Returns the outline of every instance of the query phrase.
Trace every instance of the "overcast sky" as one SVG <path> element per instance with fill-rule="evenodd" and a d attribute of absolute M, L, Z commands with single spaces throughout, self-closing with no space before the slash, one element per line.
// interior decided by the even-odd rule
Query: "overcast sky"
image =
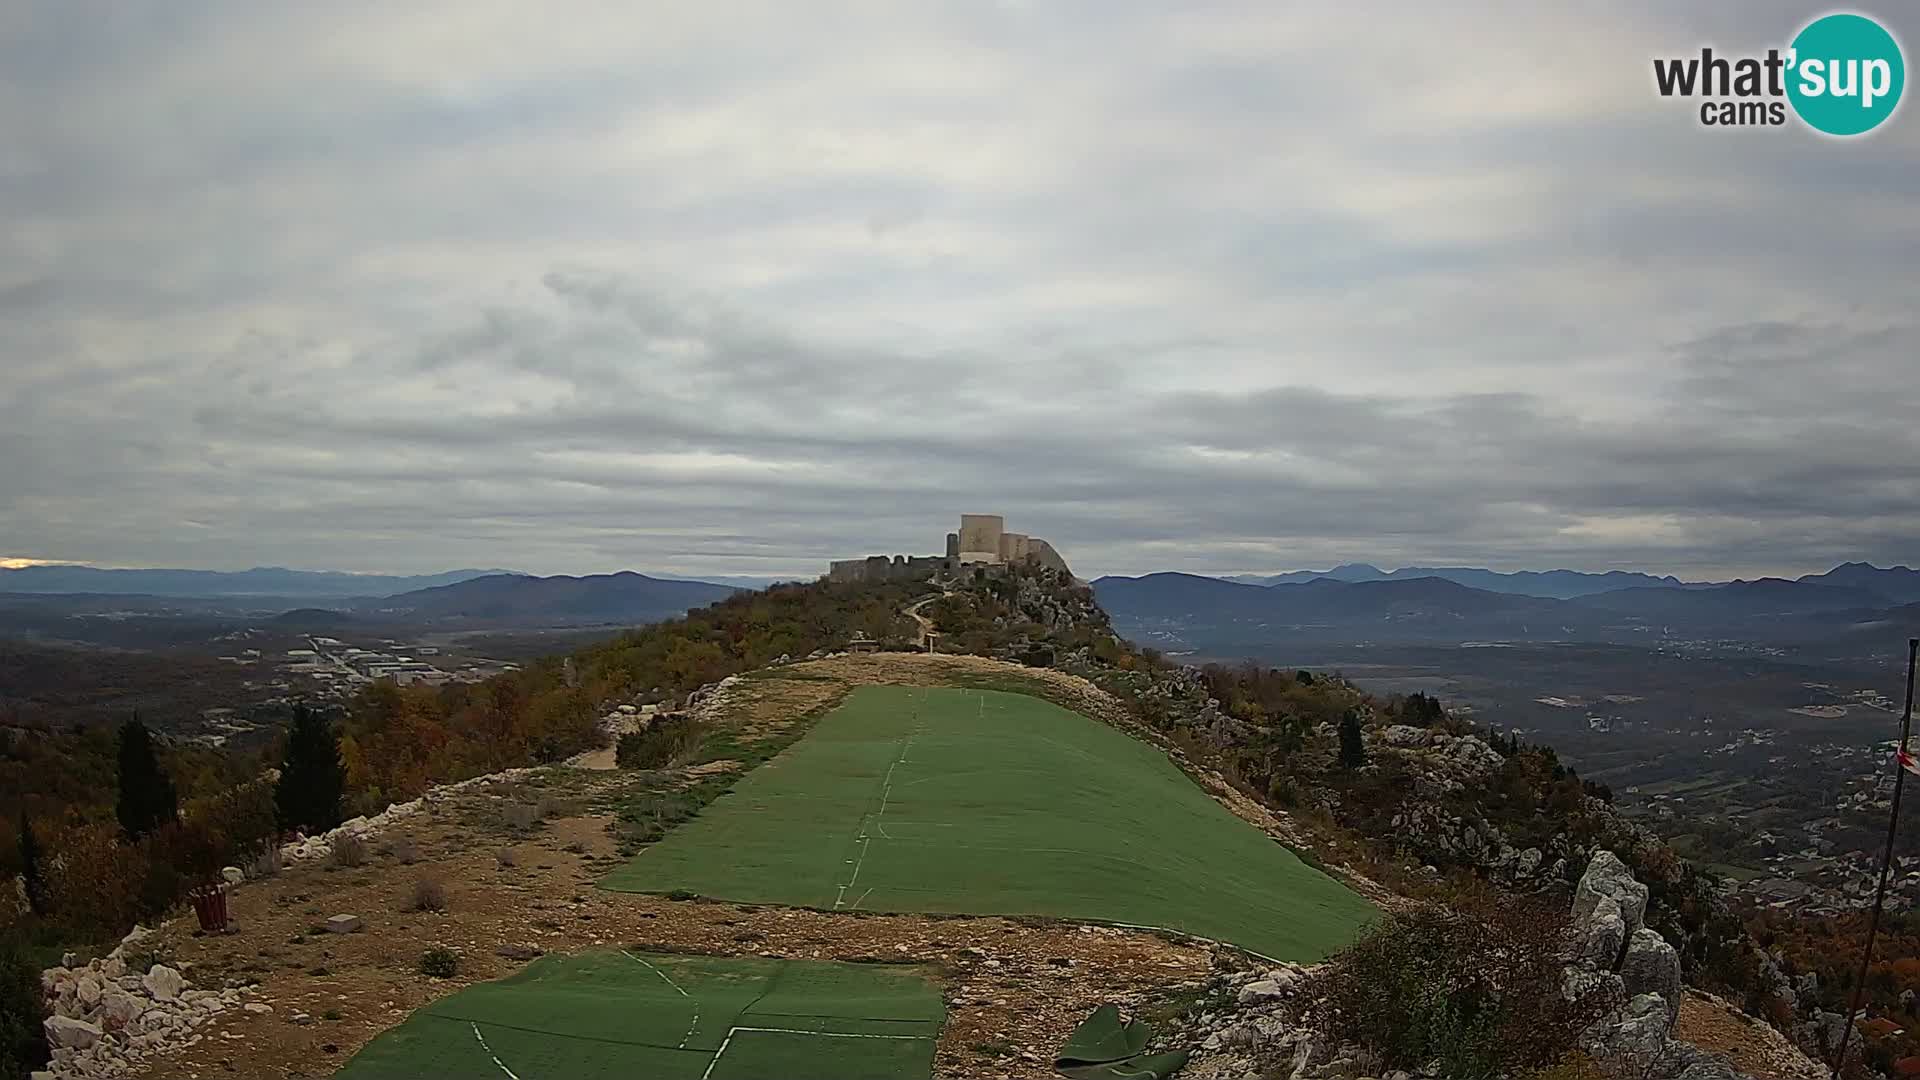
<path fill-rule="evenodd" d="M 1801 127 L 1703 130 L 1692 106 L 1653 94 L 1651 57 L 1783 45 L 1817 8 L 1772 2 L 1536 12 L 1548 5 L 1085 3 L 348 3 L 17 1 L 0 5 L 0 556 L 227 569 L 266 564 L 379 572 L 496 565 L 537 572 L 817 573 L 832 556 L 937 551 L 960 511 L 1004 513 L 1009 528 L 1050 538 L 1080 573 L 1277 571 L 1342 561 L 1670 571 L 1693 577 L 1811 572 L 1848 559 L 1920 562 L 1920 117 L 1913 103 L 1868 139 L 1830 142 Z"/>

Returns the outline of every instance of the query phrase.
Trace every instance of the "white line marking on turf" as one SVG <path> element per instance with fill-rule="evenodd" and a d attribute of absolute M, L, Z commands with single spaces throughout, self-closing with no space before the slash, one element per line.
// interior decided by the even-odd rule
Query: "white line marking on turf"
<path fill-rule="evenodd" d="M 477 1024 L 470 1022 L 470 1027 L 483 1049 L 498 1068 L 511 1080 L 520 1080 L 520 1078 L 495 1055 L 486 1041 Z"/>
<path fill-rule="evenodd" d="M 685 1049 L 692 1036 L 699 1025 L 700 1017 L 698 999 L 696 999 L 676 983 L 661 969 L 640 957 L 622 949 L 622 954 L 654 972 L 683 997 L 693 1003 L 693 1018 L 680 1043 L 678 1049 Z"/>
<path fill-rule="evenodd" d="M 848 1033 L 750 1026 L 733 1027 L 729 1034 L 736 1032 L 756 1032 L 794 1034 L 835 1038 L 857 1038 L 914 1041 L 930 1038 L 924 1035 L 900 1035 L 861 1033 Z"/>
<path fill-rule="evenodd" d="M 889 767 L 884 780 L 882 801 L 872 820 L 873 825 L 883 838 L 893 839 L 885 830 L 883 819 L 890 797 L 894 773 L 900 763 L 906 762 L 906 756 L 918 731 L 917 726 L 903 741 L 899 755 Z M 834 906 L 836 910 L 843 908 L 846 891 L 856 883 L 871 843 L 871 837 L 865 833 L 863 824 L 863 831 L 858 838 L 862 845 L 853 873 L 848 882 L 839 886 Z M 916 710 L 915 718 L 917 725 L 918 715 Z"/>
<path fill-rule="evenodd" d="M 928 1035 L 898 1035 L 834 1032 L 747 1026 L 731 1027 L 703 1073 L 700 1080 L 709 1080 L 718 1063 L 728 1048 L 734 1035 L 743 1032 L 792 1034 L 833 1038 L 854 1038 L 911 1041 L 926 1040 Z"/>

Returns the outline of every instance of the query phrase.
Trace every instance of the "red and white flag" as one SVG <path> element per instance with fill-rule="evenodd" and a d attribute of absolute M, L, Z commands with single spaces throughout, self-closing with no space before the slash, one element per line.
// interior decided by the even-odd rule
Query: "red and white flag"
<path fill-rule="evenodd" d="M 1907 771 L 1916 775 L 1920 775 L 1920 761 L 1906 747 L 1902 747 L 1896 751 L 1896 762 Z"/>

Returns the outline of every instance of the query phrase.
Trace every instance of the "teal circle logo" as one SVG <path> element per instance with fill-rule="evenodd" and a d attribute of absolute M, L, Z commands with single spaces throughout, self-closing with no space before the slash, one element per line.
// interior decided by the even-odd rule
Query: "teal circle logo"
<path fill-rule="evenodd" d="M 1794 110 L 1805 123 L 1824 134 L 1846 137 L 1867 133 L 1888 119 L 1898 106 L 1904 87 L 1904 60 L 1898 41 L 1876 21 L 1858 14 L 1838 13 L 1820 17 L 1801 30 L 1791 44 L 1788 96 Z"/>

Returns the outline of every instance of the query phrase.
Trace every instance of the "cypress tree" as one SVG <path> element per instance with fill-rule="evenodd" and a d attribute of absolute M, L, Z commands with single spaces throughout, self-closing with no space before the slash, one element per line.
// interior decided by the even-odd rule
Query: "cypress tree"
<path fill-rule="evenodd" d="M 1348 769 L 1358 768 L 1365 763 L 1366 759 L 1361 723 L 1357 712 L 1348 709 L 1338 726 L 1339 744 L 1339 762 L 1342 767 Z"/>
<path fill-rule="evenodd" d="M 116 809 L 118 821 L 128 837 L 136 839 L 178 819 L 178 801 L 174 785 L 159 765 L 152 736 L 136 715 L 120 730 L 118 750 L 118 794 Z"/>
<path fill-rule="evenodd" d="M 42 991 L 40 966 L 29 959 L 15 941 L 0 942 L 0 1076 L 22 1077 L 50 1062 L 50 1052 L 44 1028 L 46 999 Z"/>
<path fill-rule="evenodd" d="M 40 848 L 24 806 L 21 812 L 18 843 L 22 867 L 22 876 L 30 909 L 34 915 L 44 915 L 44 888 L 40 857 Z"/>
<path fill-rule="evenodd" d="M 330 722 L 301 705 L 296 706 L 288 734 L 287 749 L 275 793 L 278 822 L 282 829 L 299 829 L 311 833 L 325 832 L 341 822 L 345 777 L 337 738 Z"/>

